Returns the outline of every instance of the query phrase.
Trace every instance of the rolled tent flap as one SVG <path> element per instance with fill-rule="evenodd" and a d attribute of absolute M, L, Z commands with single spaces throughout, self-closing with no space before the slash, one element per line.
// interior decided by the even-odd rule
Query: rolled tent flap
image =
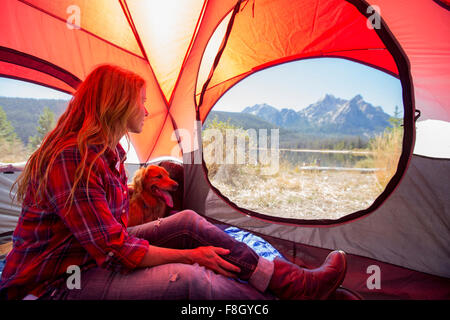
<path fill-rule="evenodd" d="M 60 80 L 49 74 L 15 64 L 2 61 L 0 61 L 0 76 L 14 79 L 26 81 L 34 83 L 65 92 L 70 94 L 75 91 L 74 87 L 62 80 Z M 71 77 L 64 74 L 64 78 L 68 82 L 75 85 L 80 80 L 75 77 Z"/>

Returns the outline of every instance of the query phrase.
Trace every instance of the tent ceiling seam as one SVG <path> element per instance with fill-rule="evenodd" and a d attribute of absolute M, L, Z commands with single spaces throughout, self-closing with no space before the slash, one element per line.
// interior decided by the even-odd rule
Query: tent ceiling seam
<path fill-rule="evenodd" d="M 175 131 L 178 144 L 182 153 L 184 153 L 179 135 L 177 133 L 178 127 L 174 118 L 171 114 L 170 111 L 174 95 L 180 79 L 181 78 L 187 61 L 192 49 L 197 34 L 200 28 L 201 22 L 206 11 L 208 0 L 204 0 L 204 2 L 193 33 L 188 47 L 184 58 L 176 81 L 170 97 L 167 106 L 168 113 Z"/>
<path fill-rule="evenodd" d="M 200 27 L 201 22 L 200 22 L 203 18 L 206 8 L 208 1 L 209 0 L 204 0 L 202 8 L 195 27 L 189 44 L 179 71 L 178 76 L 173 89 L 171 95 L 169 99 L 169 103 L 168 105 L 170 110 L 170 108 L 172 100 L 173 97 L 182 74 L 183 73 L 186 62 L 187 61 L 193 46 L 197 34 Z"/>
<path fill-rule="evenodd" d="M 125 16 L 137 43 L 139 47 L 144 58 L 150 66 L 150 64 L 148 58 L 142 43 L 138 34 L 136 28 L 132 19 L 131 14 L 125 0 L 119 0 L 119 3 Z"/>
<path fill-rule="evenodd" d="M 201 66 L 201 62 L 198 66 L 195 79 L 194 86 L 194 107 L 196 111 L 198 109 L 198 105 L 196 97 L 198 97 L 201 93 L 201 89 L 199 93 L 197 93 L 197 87 L 199 86 L 198 81 L 199 83 L 199 70 Z M 227 10 L 224 16 L 219 20 L 213 29 L 214 30 L 212 34 L 208 37 L 207 43 L 209 43 L 211 39 L 218 27 L 223 21 L 234 9 L 235 8 L 231 8 L 228 12 Z M 206 50 L 206 45 L 201 54 L 202 60 Z M 251 0 L 242 0 L 247 3 Z M 242 11 L 245 6 L 244 4 L 244 7 L 239 11 Z M 232 79 L 235 77 L 231 78 Z"/>
<path fill-rule="evenodd" d="M 48 75 L 65 83 L 71 87 L 75 89 L 81 81 L 80 79 L 71 73 L 64 69 L 50 62 L 29 54 L 6 47 L 0 46 L 0 61 L 8 63 L 26 68 L 40 72 Z M 42 68 L 42 66 L 50 67 L 53 70 L 57 73 L 53 73 L 48 70 L 48 68 Z M 21 57 L 18 59 L 13 59 L 17 57 Z M 40 68 L 37 67 L 38 64 Z"/>
<path fill-rule="evenodd" d="M 130 12 L 125 0 L 118 0 L 121 6 L 122 6 L 123 12 L 135 37 L 145 57 L 145 60 L 154 79 L 161 96 L 165 103 L 167 111 L 168 102 L 163 92 L 154 72 L 149 60 L 146 54 L 145 49 L 141 41 L 136 29 Z"/>
<path fill-rule="evenodd" d="M 208 88 L 208 86 L 214 74 L 214 72 L 220 61 L 220 59 L 226 47 L 226 45 L 231 34 L 232 29 L 234 22 L 236 16 L 239 11 L 242 1 L 243 0 L 237 0 L 235 5 L 230 19 L 228 23 L 226 31 L 221 44 L 212 64 L 211 69 L 207 78 L 203 85 L 199 99 L 198 105 L 195 106 L 198 111 L 202 106 L 204 96 Z"/>
<path fill-rule="evenodd" d="M 167 99 L 163 93 L 160 85 L 154 73 L 144 48 L 142 41 L 141 41 L 136 28 L 133 21 L 132 17 L 127 4 L 126 5 L 126 0 L 118 0 L 121 7 L 136 40 L 143 54 L 148 65 L 150 71 L 155 79 L 156 85 L 158 89 L 163 100 L 164 100 L 167 111 L 164 121 L 163 121 L 160 129 L 154 144 L 145 161 L 146 163 L 153 153 L 156 147 L 157 142 L 158 142 L 164 128 L 164 126 L 167 120 L 167 116 L 170 114 L 169 110 L 168 103 Z"/>
<path fill-rule="evenodd" d="M 78 30 L 88 34 L 116 48 L 136 57 L 140 59 L 146 60 L 145 59 L 145 57 L 143 57 L 118 45 L 91 32 L 85 29 L 80 26 Z M 57 20 L 62 22 L 66 25 L 67 21 L 58 16 L 47 11 L 32 4 L 25 0 L 17 0 L 20 2 L 32 8 L 50 16 Z"/>

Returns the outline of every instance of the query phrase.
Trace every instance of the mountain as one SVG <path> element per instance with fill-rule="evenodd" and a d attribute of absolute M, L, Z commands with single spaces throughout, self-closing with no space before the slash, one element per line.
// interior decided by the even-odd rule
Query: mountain
<path fill-rule="evenodd" d="M 296 128 L 296 127 L 308 125 L 307 121 L 305 120 L 303 116 L 294 110 L 290 109 L 284 108 L 280 111 L 272 106 L 268 105 L 264 103 L 265 104 L 257 104 L 251 107 L 246 107 L 242 112 L 242 114 L 251 114 L 258 117 L 263 119 L 279 127 L 290 128 Z"/>
<path fill-rule="evenodd" d="M 278 126 L 283 126 L 282 117 L 278 109 L 266 104 L 258 104 L 251 107 L 249 107 L 245 108 L 242 112 L 243 113 L 251 114 L 263 119 Z"/>
<path fill-rule="evenodd" d="M 299 111 L 291 109 L 282 109 L 280 111 L 272 106 L 265 104 L 257 104 L 253 106 L 245 108 L 242 113 L 247 114 L 251 114 L 280 127 L 299 132 L 330 134 L 359 135 L 369 137 L 382 132 L 390 125 L 389 121 L 390 117 L 381 107 L 375 107 L 365 101 L 361 95 L 357 95 L 350 100 L 341 99 L 327 93 L 324 98 L 314 103 Z"/>
<path fill-rule="evenodd" d="M 288 148 L 292 147 L 305 148 L 311 146 L 311 140 L 318 141 L 318 138 L 309 136 L 278 126 L 260 117 L 249 113 L 217 111 L 211 111 L 203 125 L 203 129 L 209 126 L 210 123 L 216 119 L 221 122 L 227 122 L 244 130 L 251 129 L 257 130 L 259 135 L 259 129 L 266 129 L 269 137 L 272 134 L 270 129 L 279 129 L 279 144 L 281 148 Z"/>
<path fill-rule="evenodd" d="M 308 122 L 313 123 L 320 125 L 327 122 L 326 119 L 331 118 L 336 111 L 337 107 L 343 105 L 348 101 L 338 98 L 334 97 L 333 95 L 327 94 L 324 98 L 315 103 L 310 105 L 304 109 L 299 112 L 302 116 L 306 118 Z"/>
<path fill-rule="evenodd" d="M 44 99 L 21 98 L 9 97 L 0 97 L 0 106 L 5 111 L 7 118 L 11 123 L 14 128 L 17 135 L 25 144 L 28 143 L 28 137 L 38 134 L 36 128 L 38 125 L 39 116 L 43 113 L 44 107 L 49 107 L 55 114 L 55 120 L 57 120 L 64 111 L 68 104 L 68 100 Z"/>

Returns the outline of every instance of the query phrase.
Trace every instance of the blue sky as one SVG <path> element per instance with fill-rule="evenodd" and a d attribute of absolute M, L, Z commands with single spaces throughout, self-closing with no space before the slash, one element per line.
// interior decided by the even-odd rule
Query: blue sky
<path fill-rule="evenodd" d="M 288 63 L 260 71 L 241 81 L 223 95 L 221 99 L 217 102 L 214 110 L 231 111 L 241 111 L 247 106 L 262 103 L 266 103 L 279 109 L 290 108 L 297 111 L 321 99 L 328 93 L 343 99 L 350 99 L 359 94 L 368 102 L 375 106 L 380 106 L 388 113 L 392 115 L 396 104 L 399 106 L 399 110 L 403 110 L 402 93 L 401 84 L 399 80 L 385 73 L 361 64 L 342 59 L 332 58 L 322 58 L 318 59 L 310 59 Z"/>
<path fill-rule="evenodd" d="M 0 96 L 14 97 L 31 98 L 39 98 L 58 99 L 62 99 L 69 100 L 72 96 L 65 93 L 45 87 L 22 81 L 14 80 L 9 79 L 0 77 Z"/>
<path fill-rule="evenodd" d="M 214 110 L 231 111 L 239 112 L 248 106 L 261 103 L 266 103 L 279 109 L 284 108 L 290 108 L 297 111 L 322 98 L 325 94 L 330 93 L 339 98 L 350 99 L 360 93 L 365 100 L 375 106 L 380 106 L 388 113 L 392 115 L 396 104 L 403 110 L 401 85 L 399 80 L 387 74 L 364 65 L 342 59 L 328 58 L 320 59 L 311 59 L 293 62 L 263 70 L 243 80 L 228 91 L 217 103 Z M 61 92 L 29 83 L 4 78 L 0 78 L 0 96 L 63 99 L 70 99 L 71 96 Z"/>

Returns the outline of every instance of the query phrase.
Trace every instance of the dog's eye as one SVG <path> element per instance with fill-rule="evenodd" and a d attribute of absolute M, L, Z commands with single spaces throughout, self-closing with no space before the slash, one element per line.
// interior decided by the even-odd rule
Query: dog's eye
<path fill-rule="evenodd" d="M 159 179 L 163 178 L 162 177 L 162 175 L 160 174 L 156 177 Z"/>

